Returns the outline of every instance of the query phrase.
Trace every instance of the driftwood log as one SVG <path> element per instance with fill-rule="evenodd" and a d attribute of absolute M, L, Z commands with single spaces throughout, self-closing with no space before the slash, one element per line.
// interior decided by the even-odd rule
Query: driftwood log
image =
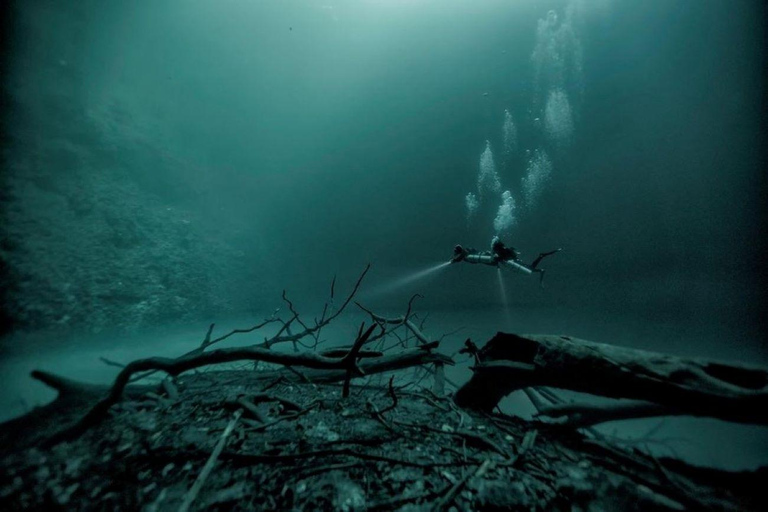
<path fill-rule="evenodd" d="M 604 344 L 565 336 L 549 335 L 521 335 L 498 333 L 481 349 L 477 350 L 473 376 L 455 395 L 454 400 L 461 407 L 490 412 L 502 398 L 514 391 L 530 387 L 548 386 L 612 398 L 631 399 L 641 401 L 609 407 L 565 406 L 541 411 L 544 416 L 576 416 L 575 425 L 580 426 L 618 419 L 667 415 L 707 416 L 735 422 L 768 425 L 768 370 L 759 367 L 700 359 L 688 359 L 659 353 Z"/>

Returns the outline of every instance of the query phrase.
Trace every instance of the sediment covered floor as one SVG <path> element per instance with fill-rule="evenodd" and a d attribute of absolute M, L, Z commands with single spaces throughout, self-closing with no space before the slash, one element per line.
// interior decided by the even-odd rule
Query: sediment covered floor
<path fill-rule="evenodd" d="M 74 440 L 46 449 L 38 448 L 40 440 L 87 410 L 88 401 L 62 397 L 40 415 L 5 423 L 0 434 L 7 451 L 0 461 L 0 504 L 4 510 L 36 509 L 97 510 L 214 510 L 694 510 L 767 510 L 768 500 L 757 491 L 767 472 L 731 473 L 700 469 L 642 454 L 639 448 L 619 448 L 604 439 L 591 439 L 580 434 L 507 417 L 478 415 L 457 408 L 452 401 L 414 383 L 361 387 L 353 387 L 350 398 L 341 399 L 341 386 L 259 378 L 260 371 L 230 371 L 192 374 L 177 379 L 178 397 L 157 390 L 132 395 L 113 408 L 108 419 Z"/>

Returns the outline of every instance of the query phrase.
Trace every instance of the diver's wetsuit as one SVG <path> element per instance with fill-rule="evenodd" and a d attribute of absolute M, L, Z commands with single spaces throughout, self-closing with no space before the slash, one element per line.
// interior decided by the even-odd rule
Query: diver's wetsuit
<path fill-rule="evenodd" d="M 500 260 L 511 260 L 515 261 L 519 260 L 520 253 L 513 247 L 508 247 L 502 242 L 498 236 L 495 236 L 492 240 L 491 252 Z"/>
<path fill-rule="evenodd" d="M 540 274 L 540 283 L 543 283 L 543 281 L 545 270 L 538 268 L 539 263 L 546 257 L 556 253 L 560 251 L 560 248 L 552 251 L 541 253 L 538 256 L 531 264 L 526 264 L 519 260 L 520 253 L 515 248 L 506 246 L 497 235 L 492 239 L 491 252 L 498 261 L 511 261 L 530 270 L 531 271 Z"/>

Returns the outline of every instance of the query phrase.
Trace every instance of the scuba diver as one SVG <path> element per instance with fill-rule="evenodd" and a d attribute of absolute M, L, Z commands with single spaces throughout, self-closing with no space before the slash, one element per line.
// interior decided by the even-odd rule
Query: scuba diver
<path fill-rule="evenodd" d="M 454 249 L 454 256 L 451 260 L 451 263 L 465 262 L 473 264 L 482 264 L 499 267 L 504 267 L 521 273 L 528 274 L 538 273 L 540 276 L 540 284 L 543 285 L 543 281 L 545 270 L 537 267 L 545 257 L 555 254 L 563 249 L 559 248 L 552 251 L 541 253 L 538 256 L 532 263 L 528 264 L 524 263 L 520 258 L 520 252 L 513 247 L 507 247 L 498 236 L 494 236 L 491 242 L 491 250 L 481 252 L 471 248 L 464 248 L 458 244 Z"/>
<path fill-rule="evenodd" d="M 518 251 L 513 247 L 508 247 L 503 243 L 497 234 L 492 240 L 491 245 L 491 252 L 497 256 L 501 260 L 518 260 L 520 255 L 519 251 Z"/>

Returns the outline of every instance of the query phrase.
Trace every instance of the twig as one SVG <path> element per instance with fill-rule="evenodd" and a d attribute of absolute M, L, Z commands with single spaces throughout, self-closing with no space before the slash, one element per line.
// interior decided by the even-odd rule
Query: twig
<path fill-rule="evenodd" d="M 174 383 L 171 378 L 167 378 L 162 381 L 162 387 L 165 392 L 170 400 L 175 401 L 179 399 L 179 393 L 178 389 Z"/>
<path fill-rule="evenodd" d="M 199 475 L 190 489 L 186 494 L 179 509 L 179 512 L 187 512 L 200 491 L 213 468 L 219 456 L 222 452 L 228 438 L 234 429 L 242 413 L 242 409 L 235 412 L 233 417 L 227 426 Z"/>
<path fill-rule="evenodd" d="M 273 317 L 276 312 L 269 318 L 260 323 L 245 329 L 235 329 L 224 335 L 204 343 L 201 347 L 182 356 L 184 357 L 201 352 L 211 345 L 221 342 L 236 334 L 244 334 L 252 332 L 262 328 L 269 324 L 279 321 L 278 319 Z M 213 328 L 213 323 L 209 328 L 209 335 Z"/>
<path fill-rule="evenodd" d="M 291 366 L 286 366 L 285 368 L 292 373 L 298 376 L 302 381 L 306 383 L 311 384 L 312 382 L 307 376 L 295 368 Z"/>
<path fill-rule="evenodd" d="M 320 330 L 341 314 L 352 300 L 364 278 L 370 269 L 371 265 L 368 264 L 358 279 L 353 289 L 339 309 L 328 317 L 323 319 L 314 326 L 306 329 L 299 333 L 288 336 L 283 336 L 277 335 L 265 341 L 262 345 L 263 347 L 268 348 L 275 344 L 280 342 L 291 341 L 303 338 Z"/>
<path fill-rule="evenodd" d="M 372 411 L 372 416 L 387 429 L 393 433 L 400 435 L 401 433 L 399 432 L 390 425 L 382 415 L 375 404 L 369 399 L 366 402 L 369 407 Z"/>
<path fill-rule="evenodd" d="M 408 503 L 431 499 L 432 498 L 447 493 L 452 485 L 450 484 L 440 491 L 431 491 L 410 496 L 400 496 L 372 503 L 366 507 L 366 511 L 387 510 L 396 510 Z"/>
<path fill-rule="evenodd" d="M 113 361 L 104 357 L 100 357 L 99 359 L 106 365 L 120 368 L 124 368 L 126 365 L 115 361 Z"/>
<path fill-rule="evenodd" d="M 505 426 L 502 422 L 497 420 L 492 414 L 487 413 L 483 413 L 497 428 L 506 434 L 514 438 L 516 434 Z"/>
<path fill-rule="evenodd" d="M 305 408 L 293 414 L 281 416 L 273 420 L 268 422 L 264 422 L 260 425 L 255 425 L 247 429 L 248 431 L 253 432 L 258 432 L 263 431 L 272 426 L 281 422 L 294 419 L 303 416 L 320 403 L 316 401 L 311 403 Z"/>
<path fill-rule="evenodd" d="M 437 363 L 434 366 L 434 380 L 433 385 L 434 389 L 434 393 L 439 396 L 443 396 L 445 393 L 445 384 L 444 365 Z"/>
<path fill-rule="evenodd" d="M 440 405 L 428 396 L 424 395 L 414 392 L 409 392 L 409 394 L 420 397 L 434 407 L 442 411 L 447 413 L 451 412 L 451 408 L 445 408 Z M 427 391 L 431 391 L 426 388 L 425 389 Z"/>
<path fill-rule="evenodd" d="M 471 478 L 478 478 L 484 475 L 489 470 L 493 463 L 490 459 L 486 459 L 477 469 L 474 473 L 467 473 L 467 475 L 450 488 L 446 494 L 437 502 L 433 508 L 434 512 L 440 512 L 452 503 L 456 496 L 463 488 Z"/>
<path fill-rule="evenodd" d="M 439 337 L 439 341 L 443 341 L 444 338 L 451 336 L 465 329 L 467 327 L 462 326 L 462 327 L 457 328 L 452 331 L 450 331 L 447 333 L 442 334 L 440 338 Z M 419 328 L 423 328 L 423 325 L 422 327 Z"/>
<path fill-rule="evenodd" d="M 350 462 L 346 463 L 325 465 L 300 471 L 299 474 L 295 478 L 296 482 L 318 474 L 341 470 L 345 469 L 349 469 L 360 466 L 361 462 Z"/>
<path fill-rule="evenodd" d="M 386 408 L 379 412 L 383 414 L 392 410 L 397 406 L 398 402 L 397 396 L 393 387 L 394 375 L 389 379 L 389 394 L 392 399 L 392 404 Z"/>
<path fill-rule="evenodd" d="M 213 330 L 216 324 L 212 323 L 209 326 L 208 330 L 202 343 L 201 344 L 201 348 L 204 348 L 203 349 L 208 346 L 211 342 L 211 338 Z"/>
<path fill-rule="evenodd" d="M 266 423 L 267 419 L 265 417 L 258 408 L 245 397 L 240 397 L 242 398 L 237 399 L 234 405 L 240 407 L 244 410 L 247 411 L 252 418 L 262 423 Z"/>
<path fill-rule="evenodd" d="M 276 455 L 249 454 L 238 452 L 225 452 L 221 455 L 234 463 L 241 463 L 247 465 L 265 463 L 281 463 L 290 462 L 303 459 L 321 457 L 348 456 L 372 461 L 403 465 L 408 467 L 427 468 L 474 465 L 479 462 L 475 460 L 443 462 L 417 462 L 359 452 L 346 448 L 335 450 L 322 450 L 302 452 L 292 454 Z"/>
<path fill-rule="evenodd" d="M 377 325 L 373 323 L 363 334 L 362 331 L 365 324 L 361 324 L 358 336 L 351 350 L 342 358 L 341 363 L 346 369 L 347 373 L 344 382 L 342 395 L 343 399 L 349 397 L 350 386 L 350 382 L 353 372 L 362 375 L 363 373 L 361 369 L 357 366 L 357 359 L 360 351 L 363 345 L 370 336 Z"/>
<path fill-rule="evenodd" d="M 521 463 L 526 455 L 533 447 L 537 438 L 538 431 L 534 429 L 526 432 L 517 454 L 513 457 L 511 461 L 507 462 L 506 465 L 511 466 L 516 466 Z"/>
<path fill-rule="evenodd" d="M 484 436 L 464 431 L 447 431 L 426 425 L 414 424 L 393 419 L 393 423 L 411 428 L 415 428 L 439 434 L 462 438 L 475 447 L 489 449 L 506 458 L 510 458 L 510 455 L 492 441 Z"/>
<path fill-rule="evenodd" d="M 253 403 L 270 402 L 277 402 L 283 405 L 285 410 L 300 411 L 302 410 L 302 407 L 297 403 L 282 397 L 262 392 L 254 394 L 248 396 Z"/>
<path fill-rule="evenodd" d="M 416 298 L 423 298 L 418 294 L 414 294 L 409 301 L 407 310 L 404 316 L 397 318 L 389 318 L 378 315 L 364 307 L 359 303 L 355 303 L 358 307 L 370 315 L 376 322 L 380 323 L 400 325 L 405 325 L 407 328 L 421 343 L 426 344 L 430 343 L 429 339 L 424 335 L 421 331 L 410 319 L 412 304 Z"/>

